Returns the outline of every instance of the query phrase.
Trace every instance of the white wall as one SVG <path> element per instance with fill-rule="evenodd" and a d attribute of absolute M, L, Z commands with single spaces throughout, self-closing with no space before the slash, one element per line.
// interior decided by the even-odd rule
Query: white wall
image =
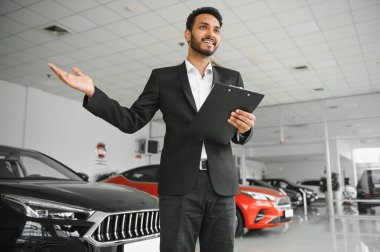
<path fill-rule="evenodd" d="M 255 158 L 262 157 L 279 157 L 283 156 L 286 157 L 290 155 L 307 155 L 324 154 L 324 145 L 321 143 L 303 143 L 301 144 L 283 145 L 263 146 L 251 148 L 246 148 L 246 156 L 255 157 Z"/>
<path fill-rule="evenodd" d="M 324 159 L 319 161 L 307 161 L 293 162 L 271 163 L 267 163 L 265 169 L 265 174 L 266 178 L 284 178 L 290 181 L 295 182 L 305 179 L 320 179 L 323 175 L 324 177 L 325 163 Z"/>
<path fill-rule="evenodd" d="M 324 176 L 325 164 L 325 159 L 318 160 L 273 162 L 263 163 L 251 161 L 247 161 L 247 177 L 254 177 L 249 175 L 249 173 L 260 174 L 254 178 L 261 178 L 263 174 L 267 178 L 284 178 L 290 181 L 295 182 L 305 179 L 319 179 Z M 247 155 L 257 159 L 264 158 L 264 160 L 269 157 L 277 157 L 280 161 L 282 157 L 287 158 L 291 156 L 296 157 L 300 155 L 305 156 L 309 155 L 313 156 L 323 154 L 324 152 L 324 147 L 322 143 L 310 143 L 308 144 L 276 145 L 272 146 L 265 146 L 250 148 L 246 150 Z"/>
<path fill-rule="evenodd" d="M 22 146 L 23 144 L 24 125 L 26 97 L 27 97 L 27 90 L 24 86 L 16 85 L 0 80 L 0 144 L 6 145 L 17 146 Z"/>
<path fill-rule="evenodd" d="M 92 181 L 99 174 L 115 171 L 122 171 L 148 163 L 148 159 L 145 155 L 140 159 L 135 157 L 136 144 L 134 140 L 148 136 L 149 127 L 145 127 L 133 135 L 126 134 L 102 120 L 94 116 L 83 108 L 81 102 L 62 97 L 32 88 L 28 88 L 18 85 L 1 81 L 0 86 L 0 113 L 1 117 L 0 132 L 0 144 L 30 148 L 43 152 L 55 158 L 79 172 L 86 172 Z M 107 147 L 106 165 L 96 164 L 97 158 L 95 151 L 98 142 L 104 142 Z M 24 127 L 24 114 L 25 116 L 25 130 Z"/>
<path fill-rule="evenodd" d="M 246 170 L 247 168 L 246 174 L 247 178 L 252 178 L 261 179 L 266 166 L 264 163 L 259 162 L 251 160 L 246 160 Z"/>

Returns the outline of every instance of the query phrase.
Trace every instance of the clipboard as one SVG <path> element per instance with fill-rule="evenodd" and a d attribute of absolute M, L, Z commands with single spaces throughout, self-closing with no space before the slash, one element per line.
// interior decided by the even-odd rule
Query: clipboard
<path fill-rule="evenodd" d="M 243 89 L 238 87 L 215 83 L 210 93 L 194 118 L 192 122 L 185 132 L 186 135 L 193 138 L 208 140 L 220 144 L 228 144 L 236 133 L 236 129 L 231 125 L 227 121 L 232 111 L 239 109 L 252 113 L 263 99 L 264 95 Z"/>

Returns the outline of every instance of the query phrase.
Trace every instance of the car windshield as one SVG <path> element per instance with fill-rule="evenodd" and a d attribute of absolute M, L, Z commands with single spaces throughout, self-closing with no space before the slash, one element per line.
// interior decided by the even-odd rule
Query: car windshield
<path fill-rule="evenodd" d="M 43 154 L 36 152 L 32 152 L 24 151 L 15 153 L 11 152 L 1 151 L 0 149 L 0 179 L 15 180 L 67 180 L 84 181 L 77 174 L 62 164 L 55 160 Z"/>

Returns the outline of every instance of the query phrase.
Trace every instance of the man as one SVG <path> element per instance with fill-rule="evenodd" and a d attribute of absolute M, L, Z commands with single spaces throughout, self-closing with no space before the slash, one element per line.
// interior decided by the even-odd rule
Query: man
<path fill-rule="evenodd" d="M 237 172 L 235 168 L 230 144 L 218 144 L 207 140 L 191 138 L 185 134 L 185 130 L 190 124 L 209 93 L 213 83 L 217 82 L 242 87 L 243 83 L 240 74 L 235 71 L 223 68 L 210 66 L 210 56 L 219 48 L 222 17 L 216 8 L 205 7 L 193 11 L 189 16 L 186 23 L 185 38 L 189 46 L 187 59 L 181 65 L 153 70 L 143 92 L 130 108 L 121 107 L 116 101 L 109 98 L 99 89 L 94 85 L 92 79 L 84 74 L 77 68 L 73 68 L 74 75 L 68 73 L 49 63 L 49 65 L 59 78 L 71 87 L 86 94 L 83 105 L 86 109 L 127 133 L 133 133 L 140 129 L 150 121 L 158 109 L 162 110 L 163 118 L 166 124 L 166 131 L 159 172 L 160 216 L 161 229 L 160 244 L 161 251 L 168 252 L 194 251 L 196 242 L 199 237 L 201 251 L 215 252 L 233 251 L 235 224 L 235 206 L 234 197 L 238 192 Z M 238 144 L 244 144 L 250 138 L 255 119 L 255 115 L 239 110 L 232 112 L 228 122 L 237 129 L 237 135 L 231 140 Z"/>

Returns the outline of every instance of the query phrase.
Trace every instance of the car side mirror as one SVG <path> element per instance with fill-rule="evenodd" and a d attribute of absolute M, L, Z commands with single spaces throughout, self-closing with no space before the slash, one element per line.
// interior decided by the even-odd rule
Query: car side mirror
<path fill-rule="evenodd" d="M 83 180 L 88 182 L 89 180 L 89 176 L 88 175 L 84 173 L 78 172 L 77 175 L 79 175 Z"/>

